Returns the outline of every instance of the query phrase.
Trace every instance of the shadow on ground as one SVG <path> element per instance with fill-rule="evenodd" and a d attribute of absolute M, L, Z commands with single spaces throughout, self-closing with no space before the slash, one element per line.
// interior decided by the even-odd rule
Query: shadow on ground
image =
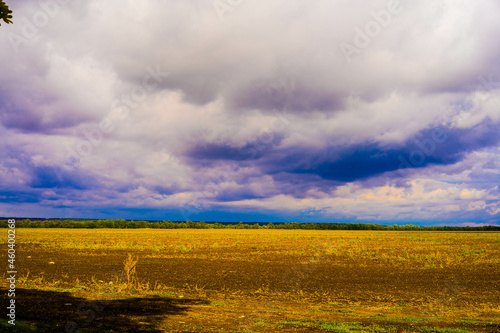
<path fill-rule="evenodd" d="M 88 332 L 162 332 L 158 328 L 159 324 L 169 316 L 184 315 L 189 310 L 191 305 L 208 304 L 208 301 L 197 299 L 183 299 L 153 296 L 149 297 L 106 300 L 92 300 L 73 296 L 68 292 L 62 292 L 44 291 L 32 289 L 17 289 L 15 298 L 16 310 L 16 327 L 12 326 L 4 320 L 9 302 L 6 288 L 0 288 L 1 307 L 4 313 L 0 326 L 0 332 L 63 332 L 67 333 Z"/>

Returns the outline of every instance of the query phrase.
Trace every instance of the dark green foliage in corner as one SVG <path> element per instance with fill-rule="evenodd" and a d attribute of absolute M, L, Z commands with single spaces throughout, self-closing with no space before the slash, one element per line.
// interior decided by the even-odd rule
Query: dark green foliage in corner
<path fill-rule="evenodd" d="M 12 20 L 12 12 L 9 8 L 7 4 L 2 0 L 0 0 L 0 26 L 1 24 L 1 20 L 8 24 L 12 23 L 11 18 Z"/>

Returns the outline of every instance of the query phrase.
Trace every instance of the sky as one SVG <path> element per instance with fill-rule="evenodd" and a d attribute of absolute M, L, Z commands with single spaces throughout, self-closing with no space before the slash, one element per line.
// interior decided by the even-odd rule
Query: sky
<path fill-rule="evenodd" d="M 0 26 L 0 217 L 106 218 L 225 221 L 371 222 L 384 224 L 461 225 L 500 224 L 500 3 L 495 0 L 425 0 L 419 1 L 299 0 L 153 0 L 147 1 L 101 0 L 7 1 L 13 12 L 13 24 Z"/>

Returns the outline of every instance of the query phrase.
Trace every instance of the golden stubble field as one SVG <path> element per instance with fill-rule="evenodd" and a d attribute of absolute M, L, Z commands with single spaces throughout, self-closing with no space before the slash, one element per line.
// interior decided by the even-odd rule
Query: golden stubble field
<path fill-rule="evenodd" d="M 436 332 L 440 333 L 499 332 L 500 318 L 500 233 L 490 232 L 352 231 L 205 229 L 17 229 L 18 298 L 25 301 L 18 311 L 27 331 L 112 332 L 341 332 Z M 0 257 L 6 262 L 6 231 L 0 236 L 4 249 Z"/>

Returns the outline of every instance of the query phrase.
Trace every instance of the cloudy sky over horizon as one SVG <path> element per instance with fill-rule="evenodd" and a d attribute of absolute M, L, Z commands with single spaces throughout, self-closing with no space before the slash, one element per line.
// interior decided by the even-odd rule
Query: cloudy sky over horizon
<path fill-rule="evenodd" d="M 311 1 L 217 0 L 85 1 L 27 0 L 8 3 L 14 13 L 13 24 L 0 26 L 0 216 L 247 221 L 303 221 L 314 222 L 357 221 L 383 223 L 454 224 L 471 223 L 500 224 L 500 3 L 494 0 L 399 1 L 323 0 Z"/>

